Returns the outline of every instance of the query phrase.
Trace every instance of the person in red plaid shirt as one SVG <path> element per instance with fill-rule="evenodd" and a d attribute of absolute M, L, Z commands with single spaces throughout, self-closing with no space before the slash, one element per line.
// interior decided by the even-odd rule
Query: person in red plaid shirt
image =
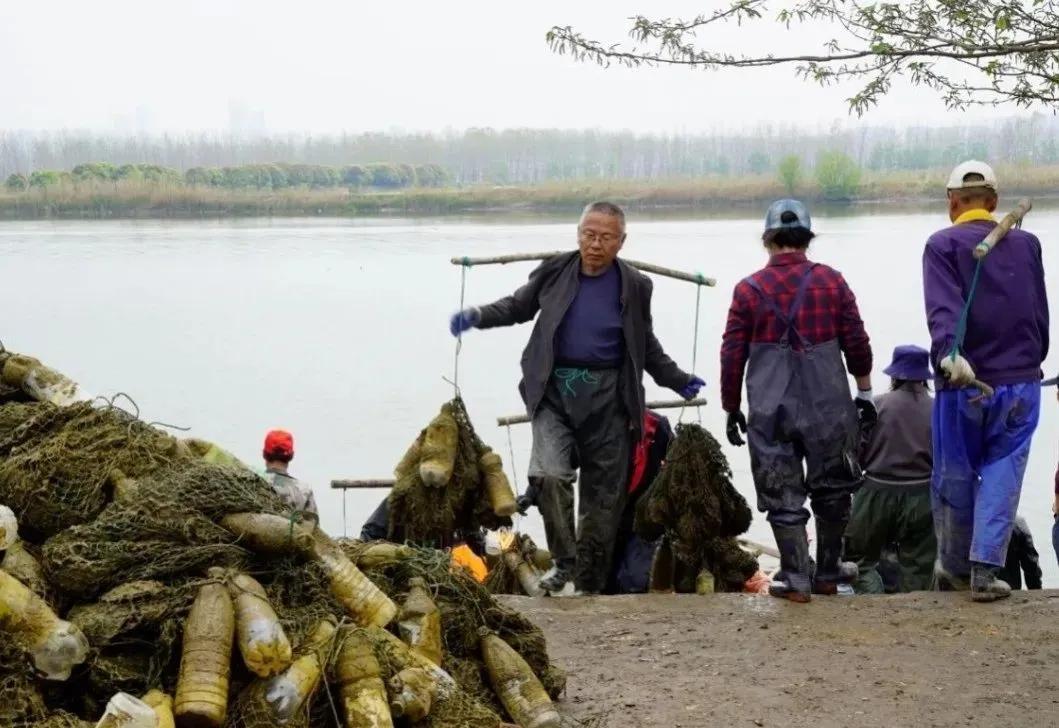
<path fill-rule="evenodd" d="M 839 271 L 808 260 L 805 253 L 814 235 L 808 210 L 801 202 L 779 199 L 768 210 L 763 241 L 770 258 L 767 266 L 738 283 L 734 291 L 721 351 L 722 406 L 728 415 L 727 434 L 732 445 L 745 445 L 742 435 L 747 433 L 759 510 L 768 514 L 781 556 L 781 569 L 769 593 L 798 602 L 808 602 L 811 593 L 832 594 L 849 590 L 848 583 L 857 577 L 856 565 L 841 560 L 843 536 L 851 511 L 851 495 L 863 479 L 857 457 L 860 424 L 869 425 L 876 417 L 871 388 L 872 350 L 852 292 Z M 817 545 L 815 575 L 809 554 L 806 527 L 810 513 L 804 506 L 808 496 L 816 519 Z M 749 422 L 741 413 L 741 393 L 745 370 L 749 405 Z M 859 390 L 855 401 L 851 396 L 846 370 L 855 377 Z"/>

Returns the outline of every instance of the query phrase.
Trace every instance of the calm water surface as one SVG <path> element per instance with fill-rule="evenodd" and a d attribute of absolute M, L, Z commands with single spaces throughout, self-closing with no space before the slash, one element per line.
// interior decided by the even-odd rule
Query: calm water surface
<path fill-rule="evenodd" d="M 343 497 L 327 487 L 332 478 L 387 477 L 406 447 L 452 392 L 453 346 L 446 319 L 459 303 L 461 269 L 448 263 L 451 257 L 560 249 L 574 246 L 573 222 L 531 218 L 462 220 L 312 220 L 193 222 L 56 222 L 0 223 L 0 252 L 8 273 L 0 295 L 0 310 L 7 312 L 0 336 L 8 348 L 34 354 L 74 377 L 93 394 L 128 393 L 136 399 L 144 418 L 191 427 L 194 435 L 214 440 L 256 466 L 263 433 L 274 426 L 293 430 L 298 448 L 292 471 L 314 485 L 326 529 L 343 533 Z M 733 285 L 764 262 L 758 219 L 632 220 L 625 255 L 715 277 L 719 286 L 703 290 L 698 347 L 693 346 L 696 288 L 687 283 L 656 277 L 654 311 L 656 332 L 669 354 L 688 370 L 694 355 L 712 404 L 701 411 L 704 424 L 721 437 L 725 420 L 718 403 L 718 348 Z M 926 236 L 946 222 L 943 214 L 882 214 L 820 217 L 813 256 L 842 270 L 856 293 L 882 370 L 895 344 L 928 342 L 922 309 L 920 255 Z M 530 327 L 469 333 L 460 360 L 460 387 L 481 436 L 509 459 L 507 431 L 496 426 L 496 417 L 519 412 L 518 359 Z M 1052 389 L 1047 395 L 1020 505 L 1037 539 L 1048 585 L 1059 586 L 1059 570 L 1050 546 L 1050 503 L 1059 437 L 1059 408 Z M 471 268 L 466 281 L 467 303 L 484 303 L 509 292 L 524 280 L 533 264 Z M 383 494 L 379 491 L 348 494 L 345 530 L 352 535 Z M 1030 228 L 1043 239 L 1050 271 L 1055 271 L 1050 243 L 1059 237 L 1059 211 L 1033 212 Z M 519 488 L 524 487 L 530 433 L 525 425 L 511 428 Z M 739 489 L 753 501 L 746 449 L 728 450 Z M 536 512 L 520 526 L 544 540 Z M 770 539 L 768 526 L 759 515 L 751 535 Z M 647 380 L 648 397 L 673 397 Z M 1048 281 L 1052 301 L 1059 301 L 1055 276 Z M 887 388 L 886 377 L 875 374 L 876 391 Z M 1051 356 L 1046 371 L 1059 370 L 1059 356 Z"/>

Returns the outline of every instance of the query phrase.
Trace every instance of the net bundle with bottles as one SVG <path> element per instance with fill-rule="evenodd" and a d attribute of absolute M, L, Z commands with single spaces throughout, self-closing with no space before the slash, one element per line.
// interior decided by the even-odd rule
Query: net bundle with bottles
<path fill-rule="evenodd" d="M 426 728 L 496 728 L 504 720 L 538 728 L 560 724 L 552 701 L 565 688 L 565 675 L 550 663 L 541 631 L 519 613 L 499 603 L 442 551 L 381 542 L 367 543 L 330 539 L 312 519 L 291 511 L 264 480 L 214 445 L 179 438 L 107 401 L 86 401 L 71 381 L 31 358 L 3 351 L 0 360 L 0 725 L 33 728 L 215 728 L 416 726 Z M 451 473 L 477 471 L 474 485 L 460 481 L 463 496 L 451 498 L 453 517 L 502 512 L 488 494 L 493 461 L 471 430 L 461 403 L 450 407 L 459 418 Z M 447 451 L 427 448 L 433 441 L 429 428 L 417 443 L 429 452 L 420 461 L 447 466 Z M 445 483 L 432 476 L 419 483 L 444 501 Z"/>
<path fill-rule="evenodd" d="M 511 517 L 517 509 L 516 500 L 499 455 L 481 441 L 472 426 L 463 401 L 458 397 L 443 405 L 439 413 L 417 437 L 395 468 L 395 483 L 389 497 L 390 515 L 390 537 L 417 542 L 446 546 L 468 534 L 475 533 L 481 528 L 494 529 L 511 526 Z"/>
<path fill-rule="evenodd" d="M 701 424 L 685 423 L 677 425 L 676 436 L 669 446 L 663 468 L 637 503 L 634 526 L 638 535 L 649 541 L 662 540 L 655 554 L 651 572 L 651 589 L 658 591 L 698 592 L 711 591 L 742 591 L 746 582 L 758 572 L 758 562 L 754 556 L 741 548 L 736 537 L 746 532 L 753 516 L 746 501 L 733 485 L 731 469 L 718 441 Z"/>

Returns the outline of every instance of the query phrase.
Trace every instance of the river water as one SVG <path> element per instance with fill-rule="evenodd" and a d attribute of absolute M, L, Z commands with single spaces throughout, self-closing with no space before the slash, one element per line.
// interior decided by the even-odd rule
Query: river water
<path fill-rule="evenodd" d="M 291 471 L 313 484 L 325 529 L 353 536 L 385 491 L 339 493 L 328 488 L 331 478 L 386 478 L 412 439 L 453 392 L 454 345 L 446 321 L 460 301 L 461 270 L 449 258 L 571 248 L 575 241 L 573 219 L 544 217 L 466 219 L 256 220 L 189 222 L 0 222 L 0 251 L 8 272 L 0 294 L 0 309 L 7 312 L 0 336 L 9 349 L 32 353 L 76 379 L 92 394 L 129 393 L 145 418 L 190 427 L 194 435 L 213 440 L 257 466 L 263 434 L 279 426 L 294 432 L 298 452 Z M 654 315 L 656 333 L 670 355 L 689 370 L 694 356 L 711 404 L 700 411 L 704 424 L 723 440 L 724 417 L 718 403 L 718 349 L 733 285 L 765 262 L 758 219 L 631 219 L 625 256 L 716 277 L 718 286 L 702 290 L 698 346 L 693 346 L 696 286 L 667 278 L 655 278 Z M 942 214 L 875 214 L 819 216 L 812 256 L 841 269 L 857 295 L 882 371 L 895 344 L 928 343 L 922 308 L 920 256 L 925 238 L 947 220 Z M 530 327 L 468 333 L 460 357 L 459 384 L 480 435 L 509 461 L 508 431 L 495 426 L 497 416 L 520 413 L 518 358 Z M 1059 570 L 1050 546 L 1050 504 L 1059 438 L 1059 405 L 1048 391 L 1019 509 L 1032 526 L 1048 585 L 1059 586 Z M 466 280 L 466 303 L 486 303 L 514 289 L 532 269 L 524 264 L 470 268 Z M 524 488 L 529 446 L 528 425 L 510 428 L 518 486 Z M 1048 245 L 1059 236 L 1059 212 L 1033 212 L 1031 229 Z M 746 449 L 727 449 L 738 487 L 753 502 Z M 519 525 L 543 542 L 542 526 L 535 511 Z M 758 515 L 750 535 L 770 541 L 768 524 Z M 648 398 L 674 397 L 647 381 Z M 1051 300 L 1059 301 L 1056 277 L 1049 279 Z M 887 388 L 887 378 L 875 373 L 875 391 Z M 1053 354 L 1045 370 L 1054 374 L 1059 361 Z"/>

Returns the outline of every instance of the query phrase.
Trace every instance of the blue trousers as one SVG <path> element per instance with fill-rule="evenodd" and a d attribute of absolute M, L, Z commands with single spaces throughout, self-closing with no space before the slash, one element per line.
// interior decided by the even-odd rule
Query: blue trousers
<path fill-rule="evenodd" d="M 1053 547 L 1058 561 L 1059 559 L 1059 515 L 1054 519 L 1052 531 L 1052 537 Z"/>
<path fill-rule="evenodd" d="M 967 576 L 970 571 L 970 562 L 1001 566 L 1005 564 L 1008 544 L 1015 519 L 1032 437 L 1038 423 L 1040 408 L 1040 382 L 997 386 L 994 397 L 983 399 L 977 389 L 942 390 L 937 393 L 933 413 L 933 472 L 931 486 L 932 506 L 938 546 L 938 559 L 943 569 L 956 576 Z"/>

